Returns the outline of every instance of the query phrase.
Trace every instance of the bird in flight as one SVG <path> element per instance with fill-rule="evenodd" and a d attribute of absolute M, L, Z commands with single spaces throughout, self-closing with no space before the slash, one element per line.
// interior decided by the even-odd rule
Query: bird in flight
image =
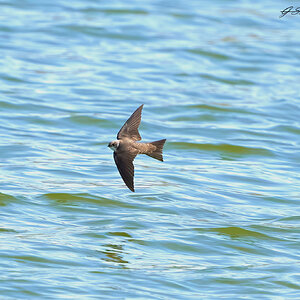
<path fill-rule="evenodd" d="M 125 123 L 120 130 L 117 135 L 117 140 L 112 141 L 108 145 L 114 152 L 113 154 L 116 165 L 123 180 L 127 187 L 134 193 L 134 168 L 133 161 L 138 154 L 145 154 L 149 156 L 158 160 L 163 161 L 162 151 L 166 139 L 164 139 L 148 143 L 138 143 L 141 139 L 138 129 L 141 121 L 141 114 L 143 107 L 141 104 Z"/>

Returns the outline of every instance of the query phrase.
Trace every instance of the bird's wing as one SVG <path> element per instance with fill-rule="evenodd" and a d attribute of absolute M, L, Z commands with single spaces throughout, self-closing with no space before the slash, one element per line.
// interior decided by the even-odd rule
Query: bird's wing
<path fill-rule="evenodd" d="M 136 141 L 142 140 L 141 139 L 141 137 L 138 131 L 138 128 L 140 124 L 141 120 L 141 114 L 143 106 L 142 104 L 140 107 L 136 109 L 136 110 L 125 123 L 120 130 L 117 135 L 117 139 L 121 139 L 125 137 L 127 137 Z"/>
<path fill-rule="evenodd" d="M 127 187 L 133 192 L 134 192 L 134 183 L 133 179 L 134 175 L 134 168 L 133 161 L 136 155 L 124 154 L 124 152 L 121 154 L 116 154 L 116 152 L 114 152 L 114 158 L 116 165 L 123 180 Z"/>

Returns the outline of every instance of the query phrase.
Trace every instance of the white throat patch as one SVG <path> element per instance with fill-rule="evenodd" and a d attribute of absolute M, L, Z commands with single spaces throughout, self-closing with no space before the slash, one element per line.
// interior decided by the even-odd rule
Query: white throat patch
<path fill-rule="evenodd" d="M 112 141 L 109 145 L 109 148 L 113 151 L 117 150 L 117 149 L 119 146 L 119 141 L 118 140 L 114 140 L 116 141 Z"/>

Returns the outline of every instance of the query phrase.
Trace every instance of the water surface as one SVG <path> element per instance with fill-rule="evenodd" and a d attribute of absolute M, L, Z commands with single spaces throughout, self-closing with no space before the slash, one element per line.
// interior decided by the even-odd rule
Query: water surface
<path fill-rule="evenodd" d="M 1 91 L 0 95 L 1 177 L 0 186 L 1 224 L 0 269 L 1 273 L 0 292 L 2 299 L 256 299 L 299 299 L 299 222 L 300 154 L 299 72 L 300 44 L 298 37 L 299 15 L 278 17 L 288 3 L 233 1 L 200 2 L 196 1 L 126 1 L 41 1 L 2 1 L 0 16 Z M 167 138 L 163 163 L 145 156 L 135 159 L 135 193 L 130 192 L 123 183 L 114 164 L 111 151 L 107 147 L 127 118 L 142 103 L 144 107 L 140 132 L 144 142 Z"/>

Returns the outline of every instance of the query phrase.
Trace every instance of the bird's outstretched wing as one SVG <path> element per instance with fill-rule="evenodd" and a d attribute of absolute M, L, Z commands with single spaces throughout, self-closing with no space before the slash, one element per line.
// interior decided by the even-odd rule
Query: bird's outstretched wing
<path fill-rule="evenodd" d="M 138 131 L 138 128 L 140 124 L 141 120 L 141 114 L 143 106 L 142 104 L 140 107 L 136 109 L 136 110 L 125 123 L 120 130 L 117 135 L 117 139 L 121 139 L 125 137 L 127 137 L 136 141 L 142 140 L 141 139 L 141 137 Z"/>
<path fill-rule="evenodd" d="M 116 152 L 114 152 L 114 158 L 116 165 L 123 180 L 127 187 L 133 192 L 134 192 L 134 179 L 133 181 L 134 173 L 134 168 L 133 161 L 136 155 L 125 154 L 124 152 L 121 154 L 116 154 Z"/>

